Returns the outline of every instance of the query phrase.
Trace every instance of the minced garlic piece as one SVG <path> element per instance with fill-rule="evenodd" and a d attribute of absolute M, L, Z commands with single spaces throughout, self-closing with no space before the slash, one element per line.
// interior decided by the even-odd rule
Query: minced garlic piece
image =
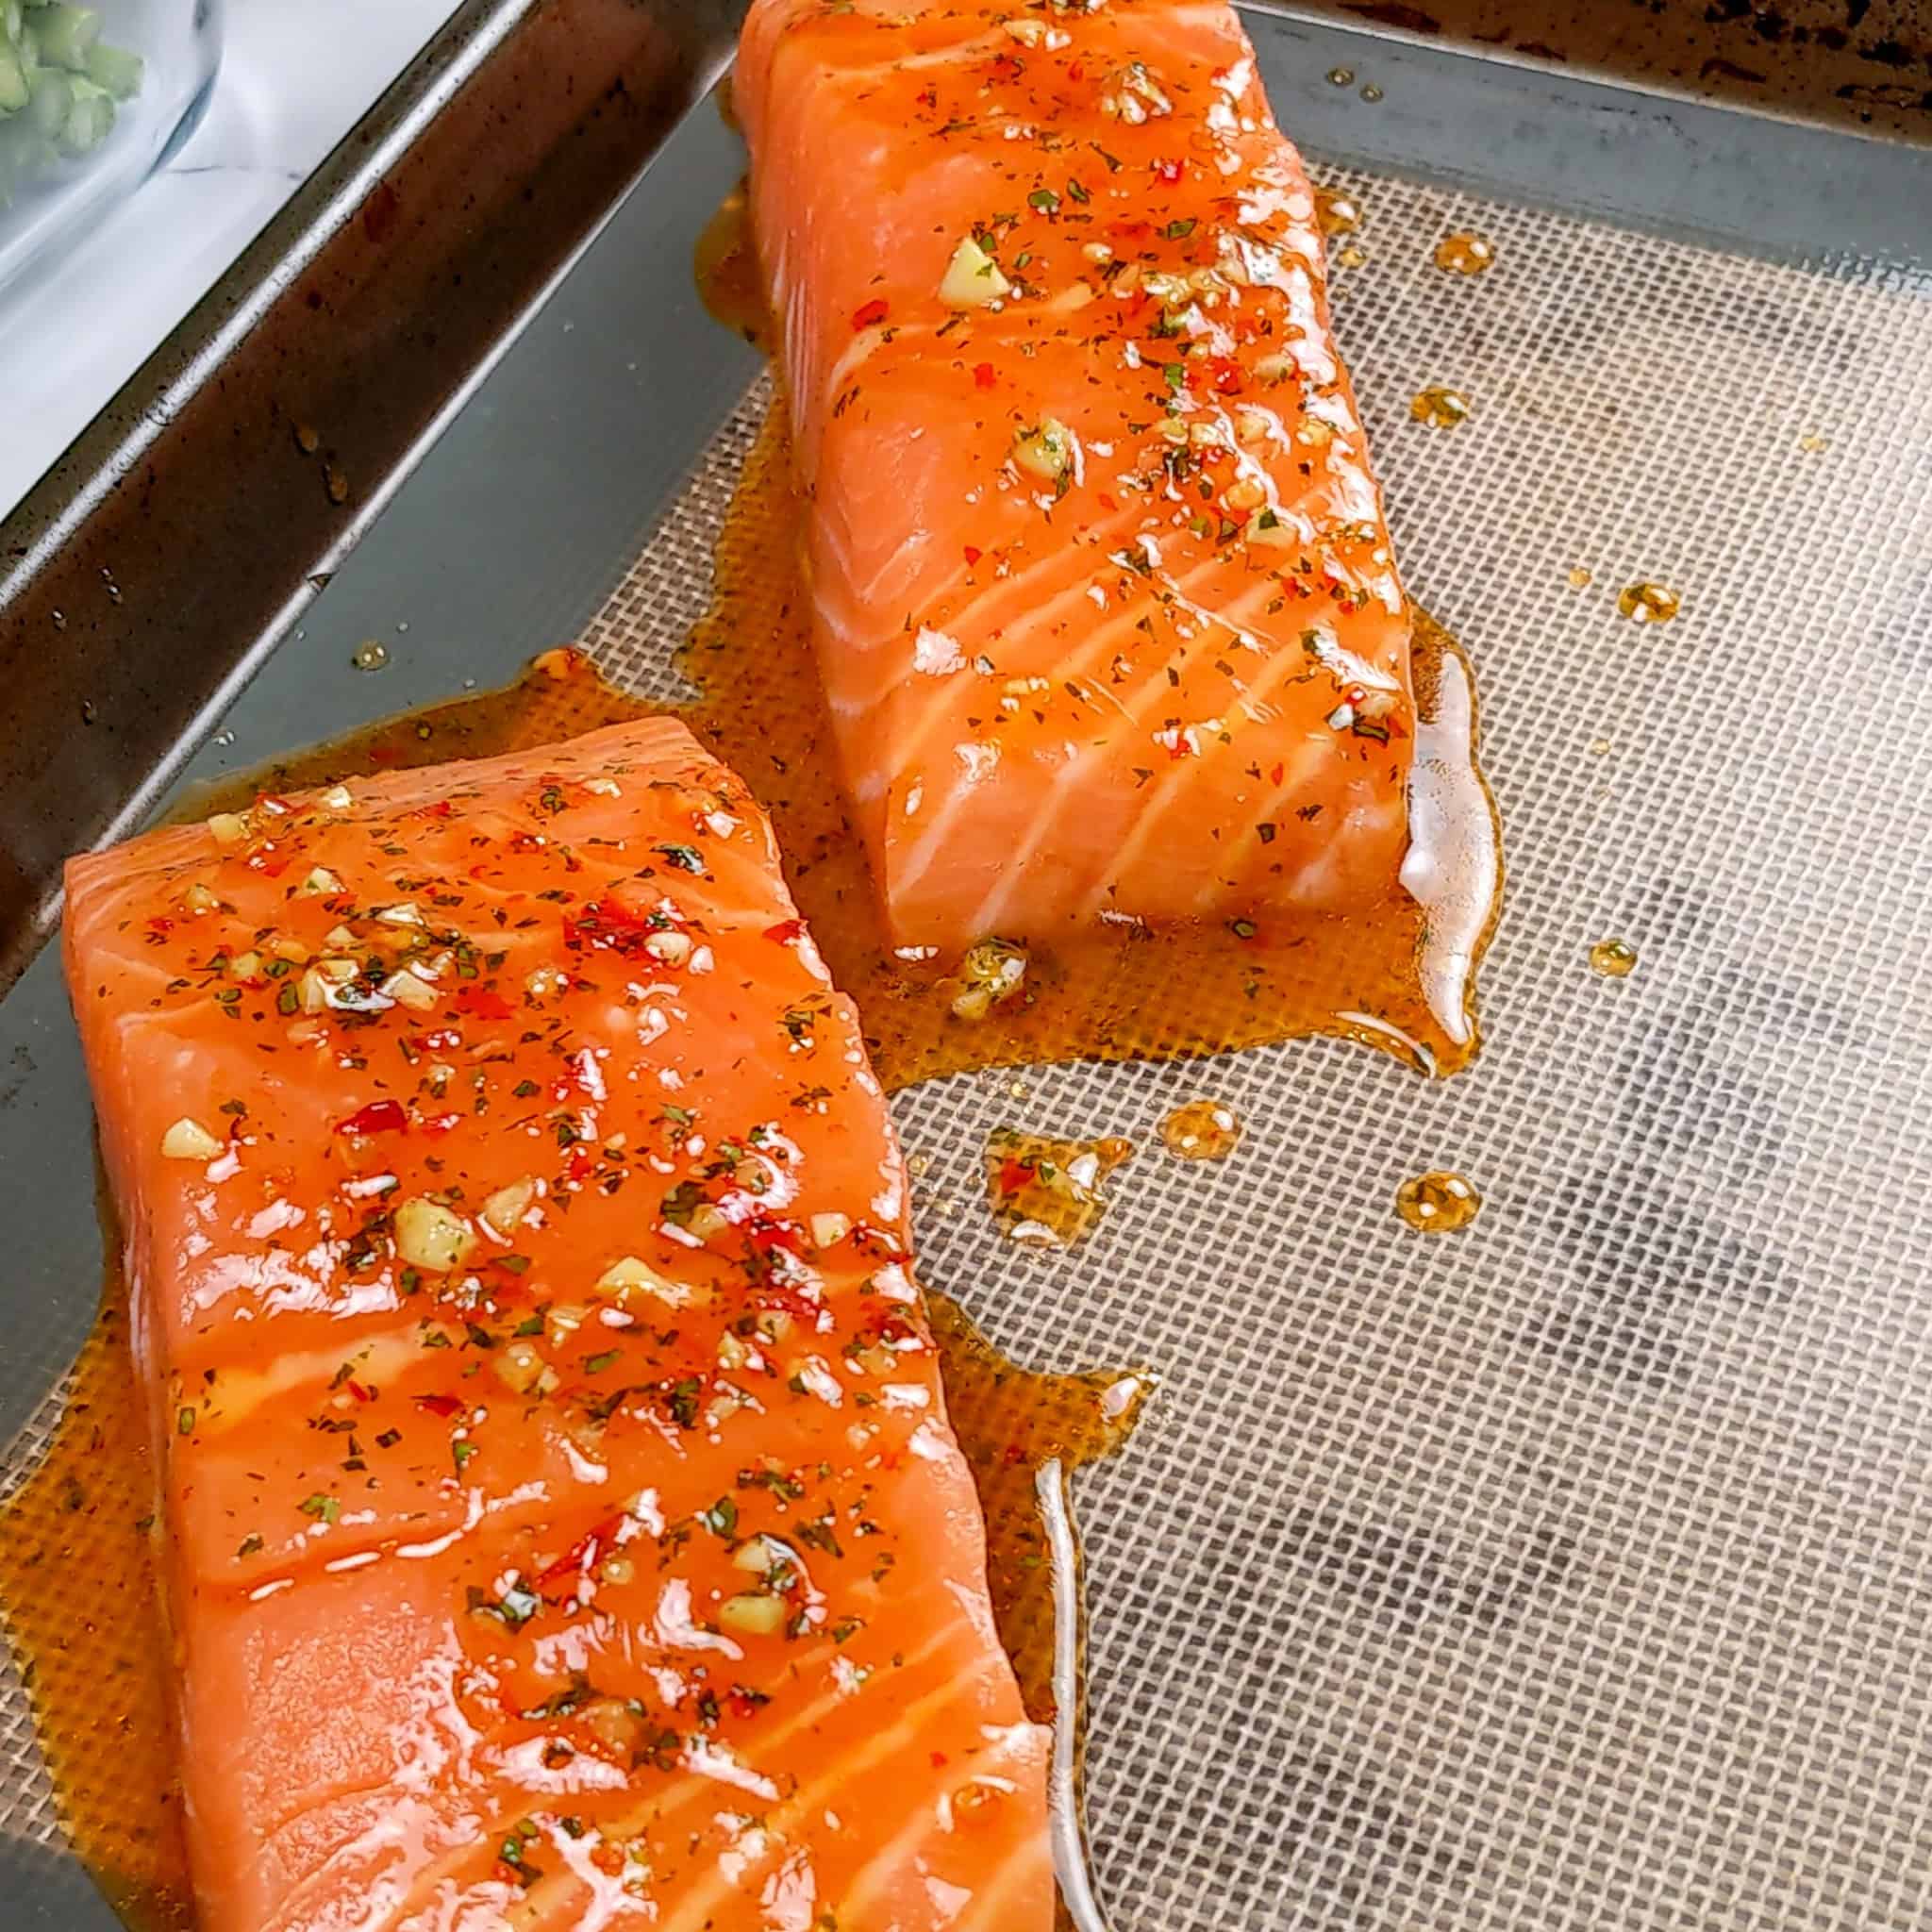
<path fill-rule="evenodd" d="M 181 1117 L 165 1131 L 161 1143 L 163 1157 L 175 1159 L 207 1160 L 216 1158 L 223 1150 L 223 1141 L 192 1117 Z"/>
<path fill-rule="evenodd" d="M 982 308 L 1011 293 L 1011 284 L 990 255 L 970 235 L 958 242 L 938 290 L 942 301 L 954 308 Z"/>
<path fill-rule="evenodd" d="M 436 1273 L 449 1273 L 462 1266 L 475 1247 L 476 1236 L 466 1221 L 450 1208 L 425 1197 L 413 1197 L 403 1202 L 394 1211 L 394 1234 L 399 1254 L 411 1266 Z"/>

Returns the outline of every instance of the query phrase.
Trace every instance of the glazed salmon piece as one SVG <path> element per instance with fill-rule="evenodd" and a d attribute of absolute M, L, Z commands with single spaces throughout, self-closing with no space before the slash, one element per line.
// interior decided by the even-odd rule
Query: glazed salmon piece
<path fill-rule="evenodd" d="M 1169 923 L 1289 908 L 1341 912 L 1385 894 L 1403 861 L 1413 710 L 1408 621 L 1351 386 L 1331 337 L 1316 202 L 1294 149 L 1274 125 L 1248 42 L 1229 7 L 1195 0 L 1103 0 L 1096 6 L 952 5 L 933 0 L 753 0 L 734 94 L 751 145 L 754 226 L 782 338 L 819 660 L 849 793 L 896 941 L 955 949 L 990 935 L 1048 940 L 1108 917 Z"/>
<path fill-rule="evenodd" d="M 1047 1927 L 1046 1734 L 1028 1724 L 991 1621 L 978 1506 L 952 1434 L 908 1251 L 905 1174 L 850 1005 L 833 991 L 783 886 L 769 828 L 741 785 L 674 721 L 653 720 L 487 762 L 389 774 L 156 833 L 69 866 L 66 960 L 127 1250 L 140 1363 L 153 1406 L 191 1853 L 203 1932 L 478 1932 L 485 1928 Z"/>

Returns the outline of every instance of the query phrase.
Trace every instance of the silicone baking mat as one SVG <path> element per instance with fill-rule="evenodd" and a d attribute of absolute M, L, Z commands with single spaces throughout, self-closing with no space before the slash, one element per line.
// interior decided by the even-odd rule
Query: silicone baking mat
<path fill-rule="evenodd" d="M 1932 1922 L 1932 295 L 1904 269 L 1782 264 L 1387 175 L 1322 171 L 1363 208 L 1358 266 L 1337 269 L 1337 325 L 1357 375 L 1412 591 L 1471 647 L 1511 866 L 1506 918 L 1484 974 L 1485 1054 L 1471 1074 L 1437 1086 L 1341 1042 L 1299 1043 L 1205 1063 L 1017 1070 L 929 1084 L 895 1102 L 917 1167 L 924 1270 L 1029 1363 L 1152 1362 L 1162 1391 L 1128 1452 L 1081 1480 L 1092 1619 L 1090 1807 L 1098 1884 L 1119 1931 L 1921 1927 Z M 583 638 L 620 682 L 668 693 L 670 655 L 706 602 L 712 544 L 767 396 L 759 384 L 727 423 Z M 984 1138 L 997 1126 L 1134 1139 L 1097 1235 L 1064 1254 L 1004 1241 L 981 1200 Z M 17 1684 L 0 1709 L 0 1834 L 50 1842 L 57 1827 Z M 1459 1236 L 1412 1235 L 1392 1211 L 1398 1183 L 1439 1166 L 1469 1174 L 1485 1207 Z M 1158 1146 L 1160 1117 L 1201 1094 L 1235 1108 L 1244 1139 L 1225 1162 L 1180 1163 Z M 1433 265 L 1438 241 L 1469 229 L 1493 242 L 1494 267 L 1465 278 Z M 1468 419 L 1446 432 L 1413 418 L 1410 398 L 1432 383 L 1463 392 Z M 1619 591 L 1648 580 L 1682 599 L 1662 625 L 1620 615 Z M 1616 936 L 1638 953 L 1628 978 L 1592 974 L 1590 946 Z M 39 1428 L 14 1445 L 9 1474 L 32 1462 Z M 115 1739 L 92 1758 L 111 1798 Z"/>

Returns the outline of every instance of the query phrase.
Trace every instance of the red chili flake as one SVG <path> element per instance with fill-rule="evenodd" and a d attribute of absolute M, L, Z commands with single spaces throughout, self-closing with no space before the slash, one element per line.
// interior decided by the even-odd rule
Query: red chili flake
<path fill-rule="evenodd" d="M 1005 1451 L 1003 1458 L 1008 1467 L 1019 1466 L 1026 1460 L 1024 1449 L 1021 1444 L 1014 1443 L 1008 1445 Z"/>
<path fill-rule="evenodd" d="M 1007 1194 L 1017 1192 L 1032 1183 L 1037 1175 L 1033 1163 L 1013 1159 L 1007 1159 L 999 1171 L 998 1182 L 1001 1191 Z"/>
<path fill-rule="evenodd" d="M 1342 694 L 1344 701 L 1352 705 L 1359 705 L 1365 702 L 1367 694 L 1365 689 L 1357 685 L 1352 685 L 1344 690 Z"/>
<path fill-rule="evenodd" d="M 982 390 L 991 390 L 996 385 L 996 373 L 993 363 L 983 361 L 974 366 L 973 373 L 975 386 Z"/>
<path fill-rule="evenodd" d="M 464 1407 L 459 1397 L 447 1394 L 422 1394 L 415 1398 L 417 1405 L 428 1412 L 445 1419 L 456 1414 Z"/>
<path fill-rule="evenodd" d="M 734 1716 L 747 1718 L 754 1716 L 760 1707 L 760 1700 L 741 1690 L 734 1690 L 728 1694 L 729 1707 Z"/>
<path fill-rule="evenodd" d="M 1271 771 L 1270 777 L 1272 783 L 1278 786 L 1282 783 L 1285 774 L 1285 765 L 1277 762 Z"/>
<path fill-rule="evenodd" d="M 579 1180 L 595 1165 L 595 1158 L 590 1147 L 580 1142 L 570 1148 L 563 1164 L 563 1175 L 568 1180 Z"/>
<path fill-rule="evenodd" d="M 773 924 L 763 929 L 762 938 L 780 943 L 787 943 L 802 936 L 807 931 L 803 919 L 794 918 Z"/>
<path fill-rule="evenodd" d="M 345 1384 L 348 1392 L 358 1402 L 365 1403 L 374 1401 L 377 1395 L 375 1391 L 352 1379 Z"/>
<path fill-rule="evenodd" d="M 586 1533 L 560 1557 L 540 1573 L 536 1580 L 540 1586 L 567 1576 L 580 1574 L 592 1564 L 606 1540 L 614 1540 L 625 1520 L 622 1514 L 609 1517 Z"/>
<path fill-rule="evenodd" d="M 1015 57 L 1002 53 L 994 57 L 990 63 L 996 80 L 1016 80 L 1024 72 L 1023 63 Z"/>
<path fill-rule="evenodd" d="M 1118 501 L 1108 492 L 1101 491 L 1097 493 L 1097 501 L 1102 508 L 1110 512 L 1117 512 L 1119 508 Z"/>
<path fill-rule="evenodd" d="M 981 559 L 984 553 L 980 548 L 970 544 L 963 546 L 962 552 L 965 562 L 970 567 L 976 565 Z"/>
<path fill-rule="evenodd" d="M 408 1125 L 408 1115 L 401 1103 L 393 1099 L 381 1099 L 367 1105 L 339 1124 L 336 1131 L 341 1134 L 364 1135 L 405 1130 Z"/>
<path fill-rule="evenodd" d="M 949 1761 L 946 1753 L 935 1750 L 930 1753 L 930 1762 L 933 1768 L 937 1769 L 945 1767 Z"/>
<path fill-rule="evenodd" d="M 472 987 L 460 990 L 454 1003 L 458 1010 L 467 1017 L 488 1020 L 504 1020 L 511 1017 L 514 1009 L 502 996 L 487 989 Z"/>
<path fill-rule="evenodd" d="M 929 108 L 936 108 L 938 104 L 937 88 L 930 85 L 916 96 L 920 104 Z"/>
<path fill-rule="evenodd" d="M 649 934 L 662 927 L 655 915 L 629 907 L 608 893 L 588 905 L 580 914 L 565 920 L 565 941 L 572 949 L 591 946 L 614 950 L 627 957 L 636 952 Z"/>
<path fill-rule="evenodd" d="M 1177 184 L 1182 178 L 1185 171 L 1183 162 L 1177 159 L 1158 159 L 1152 164 L 1154 171 L 1161 181 L 1170 184 Z"/>
<path fill-rule="evenodd" d="M 175 923 L 172 919 L 162 916 L 155 916 L 146 921 L 147 930 L 158 936 L 165 935 L 173 929 Z"/>
<path fill-rule="evenodd" d="M 855 330 L 861 330 L 883 323 L 889 311 L 889 304 L 885 298 L 875 298 L 867 302 L 855 310 L 852 317 L 852 325 Z"/>
<path fill-rule="evenodd" d="M 386 745 L 379 745 L 371 748 L 368 754 L 371 763 L 379 766 L 389 766 L 400 763 L 405 756 L 401 748 Z"/>
<path fill-rule="evenodd" d="M 448 1133 L 462 1124 L 465 1116 L 457 1112 L 446 1112 L 438 1114 L 422 1116 L 418 1124 L 422 1131 L 433 1137 Z"/>
<path fill-rule="evenodd" d="M 1067 70 L 1069 80 L 1078 81 L 1084 78 L 1084 66 L 1078 62 L 1073 62 Z"/>

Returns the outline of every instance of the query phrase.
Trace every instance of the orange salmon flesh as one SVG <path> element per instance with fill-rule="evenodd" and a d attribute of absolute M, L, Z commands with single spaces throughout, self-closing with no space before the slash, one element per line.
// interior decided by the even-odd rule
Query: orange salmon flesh
<path fill-rule="evenodd" d="M 1404 858 L 1414 713 L 1407 613 L 1349 377 L 1331 337 L 1316 202 L 1295 150 L 1274 125 L 1248 41 L 1227 5 L 1183 0 L 984 8 L 891 0 L 754 0 L 733 93 L 751 148 L 754 227 L 782 340 L 819 660 L 853 811 L 897 943 L 956 949 L 993 935 L 1041 941 L 1109 920 L 1155 924 L 1233 918 L 1276 908 L 1341 912 L 1386 893 Z"/>
<path fill-rule="evenodd" d="M 988 1607 L 983 1530 L 910 1268 L 904 1167 L 849 1002 L 834 991 L 783 885 L 770 829 L 743 788 L 675 722 L 658 718 L 485 762 L 392 774 L 152 834 L 69 865 L 66 963 L 126 1245 L 140 1368 L 152 1406 L 191 1857 L 203 1932 L 811 1931 L 823 1927 L 1045 1932 L 1052 1920 L 1044 1730 L 1027 1723 Z"/>

